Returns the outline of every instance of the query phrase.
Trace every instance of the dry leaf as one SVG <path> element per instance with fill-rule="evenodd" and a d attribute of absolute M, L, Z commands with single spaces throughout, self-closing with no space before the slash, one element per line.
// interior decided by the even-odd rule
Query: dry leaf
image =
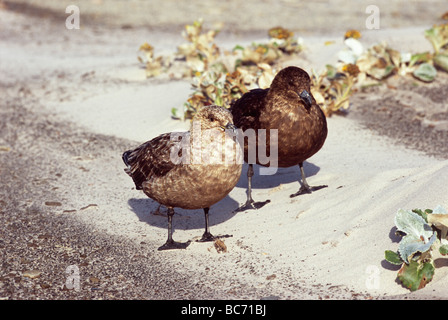
<path fill-rule="evenodd" d="M 432 225 L 441 230 L 441 239 L 446 239 L 448 228 L 448 214 L 428 214 L 427 217 L 428 224 Z"/>
<path fill-rule="evenodd" d="M 223 253 L 227 252 L 227 247 L 224 242 L 220 239 L 216 239 L 214 242 L 214 246 L 218 253 L 225 252 Z"/>
<path fill-rule="evenodd" d="M 345 35 L 344 36 L 345 39 L 350 38 L 358 39 L 361 38 L 361 34 L 360 31 L 356 30 L 352 29 L 354 30 L 350 30 L 346 31 Z"/>

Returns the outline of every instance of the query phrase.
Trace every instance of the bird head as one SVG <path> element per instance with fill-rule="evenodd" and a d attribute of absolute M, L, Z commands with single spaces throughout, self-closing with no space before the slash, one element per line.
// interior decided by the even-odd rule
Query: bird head
<path fill-rule="evenodd" d="M 310 108 L 313 103 L 313 100 L 311 94 L 305 89 L 298 93 L 298 94 L 301 99 L 305 104 L 307 109 Z"/>
<path fill-rule="evenodd" d="M 230 130 L 234 131 L 237 129 L 233 122 L 233 117 L 230 111 L 222 107 L 214 105 L 202 107 L 196 114 L 192 122 L 199 121 L 201 125 L 201 130 L 214 129 L 219 129 L 223 131 Z"/>
<path fill-rule="evenodd" d="M 291 66 L 281 70 L 275 77 L 271 85 L 271 89 L 282 91 L 287 95 L 291 94 L 291 97 L 299 98 L 303 103 L 306 109 L 309 109 L 312 105 L 314 100 L 310 92 L 310 85 L 311 81 L 309 76 L 307 72 L 300 68 Z"/>

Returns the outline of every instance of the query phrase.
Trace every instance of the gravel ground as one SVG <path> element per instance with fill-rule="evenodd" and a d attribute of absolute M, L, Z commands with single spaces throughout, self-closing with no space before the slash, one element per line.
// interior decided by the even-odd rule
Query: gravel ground
<path fill-rule="evenodd" d="M 437 80 L 430 84 L 419 82 L 411 78 L 393 78 L 380 87 L 372 87 L 364 89 L 354 95 L 352 99 L 352 107 L 347 116 L 357 120 L 376 134 L 388 136 L 394 139 L 395 143 L 402 144 L 409 148 L 421 151 L 429 155 L 444 159 L 448 159 L 448 77 L 446 73 L 439 72 Z"/>

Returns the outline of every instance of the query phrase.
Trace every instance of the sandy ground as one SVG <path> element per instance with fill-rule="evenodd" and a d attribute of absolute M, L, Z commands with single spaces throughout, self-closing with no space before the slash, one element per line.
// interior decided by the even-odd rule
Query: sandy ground
<path fill-rule="evenodd" d="M 134 189 L 132 182 L 123 171 L 121 152 L 161 133 L 186 128 L 188 124 L 170 119 L 171 107 L 180 108 L 190 92 L 189 80 L 171 81 L 166 77 L 147 80 L 136 59 L 138 46 L 147 40 L 161 52 L 172 52 L 182 41 L 180 30 L 201 14 L 208 23 L 223 22 L 226 27 L 218 39 L 220 46 L 232 48 L 236 44 L 258 40 L 270 26 L 282 25 L 302 34 L 307 48 L 290 64 L 300 65 L 309 71 L 335 61 L 337 51 L 343 46 L 341 33 L 355 26 L 363 31 L 363 40 L 369 43 L 385 40 L 397 49 L 418 52 L 432 49 L 421 33 L 447 9 L 442 1 L 416 1 L 402 8 L 402 2 L 375 1 L 382 11 L 381 30 L 364 30 L 365 6 L 339 1 L 317 1 L 312 4 L 289 2 L 227 2 L 209 1 L 206 6 L 194 1 L 181 6 L 175 1 L 152 2 L 128 1 L 87 1 L 73 1 L 82 9 L 80 30 L 66 30 L 65 25 L 65 3 L 58 1 L 0 1 L 0 91 L 1 95 L 0 116 L 0 252 L 0 298 L 7 299 L 395 299 L 448 298 L 446 260 L 436 259 L 437 271 L 433 281 L 424 289 L 412 294 L 395 281 L 397 269 L 384 262 L 384 250 L 396 248 L 398 239 L 394 234 L 393 217 L 398 208 L 432 208 L 439 204 L 448 207 L 446 182 L 448 178 L 448 75 L 441 73 L 432 84 L 417 83 L 412 79 L 391 78 L 387 85 L 363 90 L 355 94 L 348 115 L 329 117 L 329 136 L 323 149 L 306 163 L 305 167 L 311 184 L 329 184 L 328 188 L 294 199 L 288 198 L 298 187 L 298 168 L 283 169 L 273 176 L 254 176 L 254 197 L 258 200 L 270 199 L 271 203 L 256 212 L 231 213 L 245 198 L 245 167 L 240 181 L 230 195 L 210 209 L 212 233 L 234 235 L 224 240 L 229 252 L 219 254 L 211 244 L 193 242 L 187 250 L 163 252 L 155 250 L 166 240 L 166 217 L 154 214 L 158 205 Z M 174 238 L 180 241 L 194 240 L 204 232 L 202 211 L 176 210 Z M 80 291 L 68 290 L 65 286 L 69 265 L 79 268 Z M 335 46 L 324 46 L 326 40 L 335 40 Z M 26 276 L 33 270 L 37 277 Z"/>

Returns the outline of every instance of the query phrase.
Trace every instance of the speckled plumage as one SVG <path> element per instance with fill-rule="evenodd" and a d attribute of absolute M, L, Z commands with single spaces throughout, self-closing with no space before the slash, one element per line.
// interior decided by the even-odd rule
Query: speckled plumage
<path fill-rule="evenodd" d="M 234 187 L 238 181 L 241 173 L 242 163 L 240 146 L 232 137 L 230 130 L 235 129 L 231 113 L 222 107 L 212 106 L 202 107 L 193 120 L 191 128 L 189 132 L 163 134 L 141 145 L 135 149 L 127 151 L 123 154 L 123 161 L 128 166 L 125 170 L 132 178 L 138 190 L 142 190 L 148 196 L 168 208 L 169 224 L 169 238 L 166 244 L 161 249 L 184 247 L 172 241 L 171 220 L 174 206 L 186 209 L 204 209 L 206 220 L 206 231 L 203 238 L 210 241 L 213 237 L 208 230 L 208 208 L 223 199 Z"/>
<path fill-rule="evenodd" d="M 256 133 L 258 129 L 267 129 L 267 154 L 270 154 L 269 133 L 271 129 L 278 129 L 278 150 L 277 167 L 288 167 L 299 164 L 302 175 L 302 187 L 296 195 L 314 190 L 308 186 L 303 170 L 303 162 L 321 149 L 327 137 L 327 125 L 325 116 L 310 93 L 310 79 L 308 74 L 303 70 L 297 67 L 287 67 L 279 72 L 274 79 L 269 89 L 255 89 L 245 94 L 230 107 L 234 119 L 235 125 L 243 130 L 254 129 Z M 254 207 L 250 192 L 250 184 L 253 173 L 252 164 L 249 162 L 249 185 L 248 200 L 242 210 Z M 259 148 L 246 141 L 244 146 L 245 152 L 245 161 L 248 162 L 248 148 Z M 267 165 L 260 162 L 257 155 L 256 164 Z"/>

